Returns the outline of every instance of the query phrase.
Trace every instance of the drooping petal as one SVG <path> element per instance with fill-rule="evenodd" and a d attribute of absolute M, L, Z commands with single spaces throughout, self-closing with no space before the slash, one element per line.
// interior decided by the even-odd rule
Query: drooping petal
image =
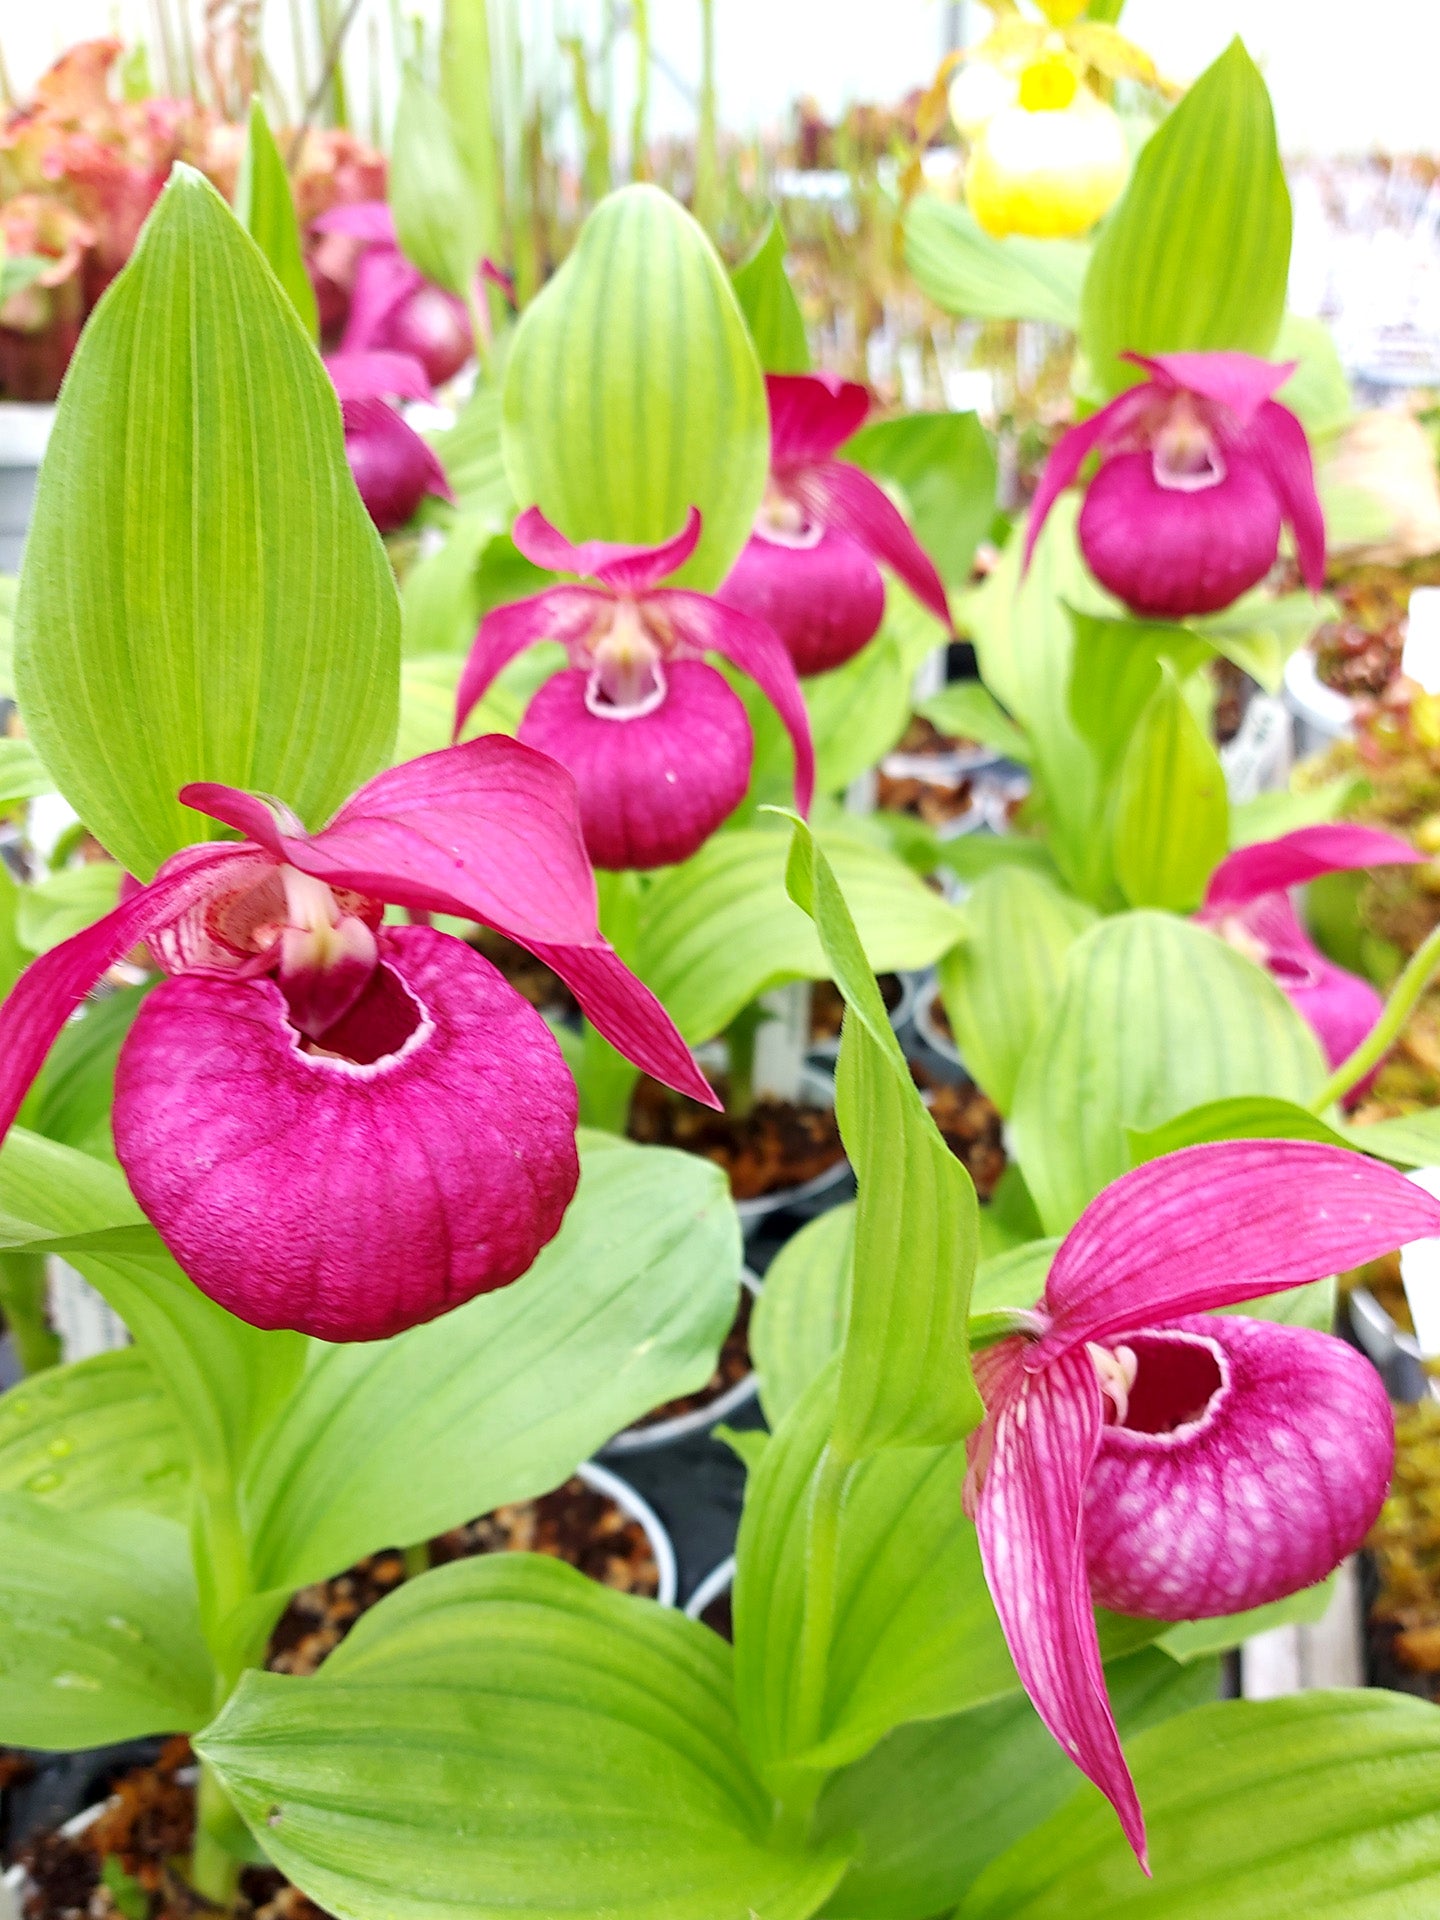
<path fill-rule="evenodd" d="M 651 711 L 613 718 L 593 712 L 586 702 L 587 675 L 573 668 L 554 675 L 534 696 L 520 726 L 520 739 L 565 766 L 575 778 L 587 851 L 597 866 L 615 871 L 647 870 L 687 860 L 745 797 L 752 759 L 752 736 L 744 705 L 718 672 L 701 661 L 677 660 L 665 667 L 665 696 Z"/>
<path fill-rule="evenodd" d="M 795 468 L 831 460 L 840 446 L 862 425 L 869 410 L 869 394 L 864 386 L 830 373 L 766 375 L 771 432 L 771 469 L 784 474 Z"/>
<path fill-rule="evenodd" d="M 807 467 L 793 481 L 794 496 L 821 523 L 849 534 L 877 560 L 889 566 L 921 602 L 949 631 L 951 623 L 946 593 L 938 573 L 893 502 L 867 473 L 842 461 Z"/>
<path fill-rule="evenodd" d="M 1061 1356 L 1038 1373 L 1027 1373 L 1020 1355 L 1005 1342 L 988 1365 L 977 1355 L 977 1377 L 987 1406 L 983 1470 L 973 1510 L 986 1578 L 1019 1678 L 1042 1720 L 1068 1755 L 1113 1804 L 1128 1841 L 1145 1864 L 1145 1823 L 1109 1708 L 1087 1577 L 1083 1536 L 1085 1488 L 1102 1434 L 1102 1397 L 1093 1364 L 1084 1349 Z"/>
<path fill-rule="evenodd" d="M 362 351 L 345 350 L 327 357 L 325 366 L 341 401 L 386 398 L 429 401 L 433 396 L 432 386 L 423 365 L 411 355 L 397 351 L 369 349 Z"/>
<path fill-rule="evenodd" d="M 392 343 L 386 339 L 386 330 L 399 307 L 426 284 L 423 276 L 396 248 L 384 244 L 373 246 L 359 259 L 340 345 L 342 353 L 369 351 Z"/>
<path fill-rule="evenodd" d="M 1263 579 L 1275 562 L 1281 529 L 1281 507 L 1266 471 L 1249 453 L 1232 445 L 1225 448 L 1225 477 L 1194 492 L 1160 484 L 1150 451 L 1119 453 L 1108 459 L 1087 487 L 1078 523 L 1078 536 L 1085 559 L 1098 580 L 1138 615 L 1171 620 L 1222 610 Z"/>
<path fill-rule="evenodd" d="M 342 400 L 346 455 L 358 490 L 369 515 L 380 532 L 392 532 L 407 523 L 427 492 L 453 501 L 453 493 L 439 459 L 423 439 L 382 399 Z"/>
<path fill-rule="evenodd" d="M 343 234 L 372 244 L 399 248 L 393 213 L 387 201 L 378 200 L 340 205 L 317 217 L 311 222 L 312 229 L 319 232 Z"/>
<path fill-rule="evenodd" d="M 1126 1338 L 1138 1364 L 1125 1424 L 1105 1427 L 1086 1493 L 1085 1542 L 1091 1589 L 1096 1602 L 1120 1612 L 1167 1620 L 1217 1617 L 1270 1603 L 1320 1581 L 1361 1544 L 1385 1498 L 1395 1451 L 1393 1418 L 1382 1380 L 1364 1356 L 1328 1334 L 1227 1315 L 1191 1317 Z"/>
<path fill-rule="evenodd" d="M 1324 517 L 1315 482 L 1312 454 L 1304 428 L 1294 414 L 1276 402 L 1268 402 L 1260 408 L 1246 440 L 1247 451 L 1264 469 L 1294 536 L 1302 577 L 1312 592 L 1318 594 L 1324 586 L 1326 550 Z"/>
<path fill-rule="evenodd" d="M 60 1030 L 106 970 L 161 925 L 207 898 L 224 874 L 254 864 L 251 851 L 217 846 L 191 849 L 167 863 L 148 886 L 137 888 L 109 914 L 36 959 L 24 970 L 0 1009 L 0 1138 L 7 1132 Z"/>
<path fill-rule="evenodd" d="M 1122 353 L 1120 357 L 1146 370 L 1161 385 L 1189 391 L 1228 409 L 1242 427 L 1248 425 L 1267 401 L 1293 375 L 1298 362 L 1276 363 L 1232 350 L 1172 353 L 1149 356 L 1134 352 Z"/>
<path fill-rule="evenodd" d="M 718 652 L 754 681 L 774 707 L 790 735 L 796 758 L 795 791 L 797 809 L 807 815 L 813 798 L 815 771 L 814 751 L 808 715 L 793 664 L 781 640 L 762 622 L 707 595 L 671 588 L 649 596 L 649 604 L 656 607 L 681 640 L 697 650 Z"/>
<path fill-rule="evenodd" d="M 1129 1330 L 1244 1301 L 1340 1272 L 1416 1239 L 1440 1234 L 1440 1205 L 1394 1169 L 1357 1153 L 1315 1142 L 1272 1139 L 1196 1145 L 1159 1158 L 1125 1174 L 1092 1201 L 1057 1251 L 1042 1302 L 1054 1317 L 1050 1329 L 1028 1353 L 1026 1364 L 1037 1368 L 1086 1340 L 1102 1342 Z"/>
<path fill-rule="evenodd" d="M 1142 389 L 1133 389 L 1121 395 L 1087 419 L 1068 429 L 1050 452 L 1031 506 L 1026 533 L 1023 566 L 1028 568 L 1041 531 L 1056 500 L 1071 485 L 1091 452 L 1120 441 L 1137 416 L 1149 403 Z"/>
<path fill-rule="evenodd" d="M 148 996 L 120 1054 L 114 1114 L 117 1153 L 142 1207 L 190 1277 L 212 1298 L 255 1326 L 293 1328 L 333 1342 L 384 1338 L 519 1277 L 558 1229 L 578 1179 L 574 1085 L 544 1021 L 485 959 L 454 938 L 423 927 L 383 930 L 373 987 L 314 1050 L 303 1045 L 274 981 L 235 982 L 187 976 L 165 982 Z"/>
<path fill-rule="evenodd" d="M 477 702 L 507 664 L 527 648 L 547 638 L 568 646 L 583 637 L 611 607 L 609 596 L 587 587 L 564 586 L 494 608 L 483 619 L 457 687 L 455 731 L 458 736 Z"/>
<path fill-rule="evenodd" d="M 758 531 L 752 535 L 715 597 L 763 622 L 779 636 L 801 676 L 830 671 L 854 656 L 877 632 L 884 612 L 885 590 L 878 566 L 860 542 L 838 529 L 826 527 L 813 545 L 795 545 L 771 539 Z"/>
<path fill-rule="evenodd" d="M 1345 821 L 1310 826 L 1238 849 L 1227 856 L 1212 874 L 1199 917 L 1243 907 L 1264 894 L 1307 883 L 1328 873 L 1385 865 L 1422 863 L 1425 856 L 1404 839 L 1378 829 Z"/>
<path fill-rule="evenodd" d="M 616 592 L 639 595 L 654 587 L 683 565 L 693 552 L 702 532 L 699 509 L 692 506 L 679 533 L 656 545 L 625 544 L 599 540 L 573 544 L 550 523 L 536 506 L 528 509 L 516 519 L 511 536 L 522 555 L 537 566 L 556 572 L 566 572 L 594 579 Z"/>

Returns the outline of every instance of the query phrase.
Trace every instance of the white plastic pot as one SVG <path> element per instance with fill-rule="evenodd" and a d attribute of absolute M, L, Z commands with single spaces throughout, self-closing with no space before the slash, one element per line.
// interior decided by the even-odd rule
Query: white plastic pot
<path fill-rule="evenodd" d="M 736 1570 L 736 1557 L 732 1554 L 718 1564 L 697 1586 L 684 1608 L 685 1616 L 698 1621 L 710 1605 L 733 1586 Z"/>
<path fill-rule="evenodd" d="M 1297 755 L 1302 758 L 1324 750 L 1336 740 L 1346 737 L 1354 730 L 1354 703 L 1350 698 L 1325 685 L 1318 676 L 1314 656 L 1306 646 L 1289 656 L 1284 672 L 1284 698 L 1295 722 L 1295 746 Z"/>
<path fill-rule="evenodd" d="M 711 1400 L 682 1414 L 648 1425 L 631 1426 L 615 1436 L 601 1451 L 606 1458 L 653 1451 L 697 1434 L 705 1433 L 754 1399 L 758 1390 L 758 1378 L 753 1369 Z M 746 1267 L 741 1274 L 741 1285 L 757 1301 L 763 1289 L 763 1282 Z"/>

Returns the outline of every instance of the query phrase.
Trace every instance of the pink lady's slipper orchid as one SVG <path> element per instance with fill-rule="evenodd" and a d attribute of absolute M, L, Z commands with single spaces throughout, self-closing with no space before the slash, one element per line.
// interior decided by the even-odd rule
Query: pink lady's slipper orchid
<path fill-rule="evenodd" d="M 484 619 L 459 683 L 456 734 L 492 681 L 517 654 L 542 639 L 563 643 L 571 664 L 540 686 L 522 720 L 518 737 L 569 767 L 578 785 L 586 845 L 596 865 L 609 870 L 648 869 L 683 861 L 696 851 L 745 796 L 754 745 L 744 704 L 703 655 L 717 652 L 751 678 L 775 707 L 795 746 L 797 805 L 807 813 L 813 793 L 814 761 L 808 717 L 790 657 L 764 623 L 699 592 L 659 586 L 688 560 L 700 537 L 701 515 L 693 507 L 680 534 L 654 547 L 594 541 L 573 545 L 532 506 L 516 520 L 512 535 L 521 553 L 538 567 L 589 577 L 595 586 L 563 585 L 493 610 Z"/>
<path fill-rule="evenodd" d="M 1420 863 L 1426 857 L 1405 841 L 1375 828 L 1346 823 L 1313 826 L 1236 850 L 1216 867 L 1196 919 L 1266 969 L 1317 1035 L 1332 1069 L 1348 1057 L 1375 1024 L 1384 1004 L 1373 986 L 1320 953 L 1299 919 L 1288 889 L 1330 873 L 1386 865 Z M 1351 1091 L 1352 1100 L 1364 1094 L 1368 1080 Z"/>
<path fill-rule="evenodd" d="M 895 505 L 868 473 L 834 456 L 865 420 L 870 402 L 865 387 L 828 374 L 766 376 L 772 439 L 769 483 L 749 541 L 717 594 L 721 601 L 765 621 L 783 640 L 800 675 L 812 675 L 838 667 L 860 650 L 877 632 L 884 611 L 884 584 L 876 561 L 887 563 L 948 632 L 950 617 L 943 583 Z"/>
<path fill-rule="evenodd" d="M 1292 528 L 1303 579 L 1315 593 L 1324 585 L 1325 531 L 1306 435 L 1297 417 L 1271 397 L 1293 373 L 1295 362 L 1278 365 L 1237 352 L 1122 355 L 1151 376 L 1063 435 L 1050 456 L 1032 507 L 1026 541 L 1026 565 L 1050 509 L 1094 450 L 1102 463 L 1087 489 L 1077 528 L 1082 551 L 1095 577 L 1139 616 L 1178 619 L 1224 609 L 1264 577 L 1276 560 L 1282 522 Z"/>
<path fill-rule="evenodd" d="M 432 399 L 431 383 L 418 359 L 393 351 L 358 351 L 333 354 L 325 362 L 341 404 L 347 459 L 366 510 L 381 533 L 392 532 L 409 522 L 427 492 L 453 501 L 453 494 L 439 458 L 390 402 Z"/>
<path fill-rule="evenodd" d="M 1126 1835 L 1144 1865 L 1145 1825 L 1107 1699 L 1091 1602 L 1132 1615 L 1170 1621 L 1231 1615 L 1314 1585 L 1359 1545 L 1385 1498 L 1393 1456 L 1393 1422 L 1383 1385 L 1367 1361 L 1336 1338 L 1307 1329 L 1209 1312 L 1323 1277 L 1440 1230 L 1440 1204 L 1392 1169 L 1339 1148 L 1273 1139 L 1198 1146 L 1163 1157 L 1124 1176 L 1092 1202 L 1060 1246 L 1036 1310 L 1016 1315 L 1017 1332 L 975 1358 L 987 1418 L 971 1442 L 966 1495 L 995 1607 L 1023 1686 L 1062 1747 L 1114 1805 Z"/>
<path fill-rule="evenodd" d="M 512 739 L 490 737 L 413 760 L 370 781 L 321 832 L 309 836 L 282 806 L 209 782 L 183 788 L 180 799 L 245 837 L 185 848 L 105 918 L 34 961 L 0 1010 L 0 1134 L 9 1127 L 56 1034 L 104 970 L 143 939 L 168 978 L 147 996 L 120 1053 L 113 1116 L 116 1150 L 139 1202 L 187 1274 L 211 1297 L 257 1327 L 290 1327 L 334 1342 L 383 1338 L 519 1278 L 558 1229 L 578 1179 L 575 1089 L 550 1029 L 498 971 L 462 940 L 422 925 L 383 926 L 384 904 L 482 921 L 524 945 L 567 982 L 597 1029 L 646 1071 L 712 1105 L 714 1096 L 663 1010 L 602 939 L 569 775 Z"/>

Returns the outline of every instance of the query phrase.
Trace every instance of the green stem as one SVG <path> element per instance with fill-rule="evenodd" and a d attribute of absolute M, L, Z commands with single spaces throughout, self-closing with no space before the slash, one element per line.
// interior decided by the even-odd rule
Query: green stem
<path fill-rule="evenodd" d="M 631 179 L 638 181 L 648 179 L 648 158 L 646 148 L 649 99 L 650 64 L 650 37 L 649 0 L 632 0 L 631 18 L 636 50 L 636 89 L 631 126 Z"/>
<path fill-rule="evenodd" d="M 718 224 L 720 194 L 719 185 L 714 0 L 700 0 L 702 53 L 696 161 L 694 212 L 701 225 L 713 235 Z"/>
<path fill-rule="evenodd" d="M 194 1891 L 221 1908 L 232 1907 L 238 1892 L 242 1863 L 232 1846 L 244 1829 L 238 1813 L 209 1764 L 201 1760 L 196 1800 L 196 1823 L 189 1878 Z"/>
<path fill-rule="evenodd" d="M 1380 1016 L 1363 1041 L 1336 1069 L 1309 1107 L 1317 1115 L 1339 1100 L 1366 1076 L 1393 1044 L 1440 962 L 1440 925 L 1436 927 L 1413 955 L 1390 993 Z"/>
<path fill-rule="evenodd" d="M 46 1308 L 47 1290 L 44 1256 L 20 1251 L 0 1252 L 0 1304 L 18 1358 L 26 1374 L 38 1373 L 57 1364 L 61 1356 L 59 1337 L 49 1325 Z"/>

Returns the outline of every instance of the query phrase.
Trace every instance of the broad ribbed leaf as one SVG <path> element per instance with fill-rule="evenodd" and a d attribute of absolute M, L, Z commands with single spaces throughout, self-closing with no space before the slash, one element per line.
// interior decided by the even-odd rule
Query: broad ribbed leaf
<path fill-rule="evenodd" d="M 759 237 L 747 257 L 732 271 L 731 280 L 751 334 L 759 362 L 766 373 L 787 374 L 809 372 L 810 359 L 803 317 L 784 267 L 785 237 L 773 209 Z"/>
<path fill-rule="evenodd" d="M 919 705 L 916 710 L 942 733 L 976 741 L 1011 759 L 1026 762 L 1030 756 L 1030 747 L 1025 734 L 1004 711 L 994 697 L 978 680 L 952 682 Z"/>
<path fill-rule="evenodd" d="M 914 413 L 867 425 L 842 446 L 839 457 L 900 488 L 916 538 L 932 560 L 946 585 L 955 589 L 968 581 L 977 546 L 990 535 L 996 504 L 997 466 L 991 442 L 975 413 Z"/>
<path fill-rule="evenodd" d="M 1323 1084 L 1324 1070 L 1315 1037 L 1267 974 L 1203 928 L 1155 911 L 1135 911 L 1099 923 L 1070 948 L 1060 999 L 1024 1060 L 1010 1120 L 1014 1150 L 1047 1232 L 1065 1232 L 1094 1195 L 1128 1168 L 1127 1131 L 1149 1131 L 1198 1104 L 1235 1095 L 1269 1095 L 1307 1105 Z"/>
<path fill-rule="evenodd" d="M 740 307 L 715 251 L 699 226 L 675 201 L 655 187 L 637 184 L 611 195 L 591 214 L 569 259 L 524 314 L 509 357 L 503 395 L 505 460 L 517 503 L 537 506 L 570 538 L 657 543 L 679 532 L 692 505 L 704 516 L 700 545 L 675 579 L 705 591 L 719 584 L 748 538 L 768 472 L 769 428 L 762 377 Z"/>
<path fill-rule="evenodd" d="M 965 208 L 922 194 L 912 202 L 904 224 L 906 265 L 923 292 L 946 311 L 968 319 L 1035 319 L 1071 329 L 1078 326 L 1082 285 L 1090 255 L 1089 247 L 1069 240 L 997 239 L 985 233 Z"/>
<path fill-rule="evenodd" d="M 1345 1143 L 1380 1158 L 1404 1167 L 1440 1165 L 1440 1109 L 1431 1109 L 1359 1126 L 1348 1125 L 1343 1130 Z"/>
<path fill-rule="evenodd" d="M 503 456 L 501 433 L 501 399 L 499 387 L 482 379 L 460 412 L 454 426 L 430 437 L 430 442 L 441 461 L 453 489 L 461 515 L 478 515 L 495 531 L 508 526 L 514 512 Z"/>
<path fill-rule="evenodd" d="M 150 1734 L 192 1730 L 212 1712 L 214 1675 L 200 1632 L 188 1537 L 183 1525 L 135 1509 L 65 1513 L 22 1493 L 0 1493 L 0 1647 L 3 1651 L 3 1682 L 0 1686 L 0 1741 L 52 1750 L 94 1746 Z"/>
<path fill-rule="evenodd" d="M 1033 1040 L 1059 996 L 1065 956 L 1074 940 L 1095 920 L 1094 911 L 1041 876 L 1016 865 L 995 870 L 978 881 L 963 906 L 967 935 L 941 962 L 939 978 L 946 1011 L 967 1069 L 1003 1113 L 1010 1111 L 1020 1067 Z"/>
<path fill-rule="evenodd" d="M 879 632 L 856 656 L 837 669 L 802 682 L 815 750 L 817 792 L 837 795 L 879 761 L 900 739 L 911 719 L 915 675 L 925 658 L 945 641 L 940 624 L 902 588 L 892 583 L 887 589 L 885 614 Z M 793 792 L 793 752 L 773 709 L 747 701 L 757 735 L 757 766 L 763 749 L 772 746 L 783 772 L 775 787 L 780 796 Z"/>
<path fill-rule="evenodd" d="M 504 186 L 496 131 L 493 61 L 487 0 L 449 0 L 442 14 L 440 94 L 448 114 L 450 135 L 468 178 L 472 200 L 478 203 L 483 249 L 498 261 L 504 233 Z"/>
<path fill-rule="evenodd" d="M 645 894 L 636 967 L 690 1042 L 697 1044 L 724 1030 L 738 1011 L 770 987 L 795 978 L 828 978 L 829 966 L 811 922 L 786 896 L 784 879 L 789 837 L 770 828 L 716 834 L 694 858 L 667 873 Z M 961 916 L 889 852 L 847 834 L 825 832 L 818 838 L 854 917 L 869 966 L 876 972 L 932 965 L 961 935 Z"/>
<path fill-rule="evenodd" d="M 0 1396 L 0 1493 L 25 1492 L 51 1510 L 80 1512 L 140 1506 L 181 1522 L 188 1518 L 191 1462 L 170 1401 L 143 1355 L 131 1347 L 33 1375 Z"/>
<path fill-rule="evenodd" d="M 500 1504 L 547 1491 L 617 1431 L 659 1403 L 703 1385 L 735 1312 L 741 1264 L 740 1227 L 722 1173 L 703 1159 L 664 1150 L 612 1145 L 582 1154 L 582 1182 L 559 1233 L 520 1281 L 387 1341 L 320 1349 L 294 1396 L 276 1417 L 244 1491 L 258 1586 L 280 1590 L 326 1577 L 381 1546 L 417 1542 Z"/>
<path fill-rule="evenodd" d="M 1223 1702 L 1181 1716 L 1136 1738 L 1126 1751 L 1146 1813 L 1154 1880 L 1143 1881 L 1104 1801 L 1088 1786 L 987 1870 L 960 1909 L 956 1920 L 1277 1920 L 1280 1915 L 1316 1916 L 1316 1920 L 1422 1920 L 1440 1904 L 1440 1711 L 1428 1702 L 1383 1691 L 1309 1692 L 1267 1702 Z"/>
<path fill-rule="evenodd" d="M 69 373 L 39 488 L 17 612 L 16 681 L 28 729 L 61 791 L 118 861 L 143 879 L 174 849 L 222 830 L 179 804 L 176 791 L 188 781 L 216 780 L 279 796 L 316 827 L 388 756 L 397 710 L 398 612 L 388 561 L 349 477 L 335 395 L 283 292 L 250 239 L 205 179 L 177 166 L 126 269 L 88 324 Z"/>
<path fill-rule="evenodd" d="M 851 1204 L 828 1209 L 789 1239 L 766 1271 L 764 1289 L 752 1314 L 749 1331 L 750 1352 L 758 1374 L 761 1401 L 771 1430 L 777 1427 L 842 1344 L 848 1312 L 856 1208 Z"/>
<path fill-rule="evenodd" d="M 611 1593 L 551 1559 L 509 1555 L 457 1563 L 406 1586 L 367 1615 L 313 1681 L 252 1672 L 197 1744 L 278 1866 L 328 1910 L 360 1920 L 517 1920 L 612 1920 L 807 1920 L 844 1870 L 842 1851 L 793 1852 L 767 1846 L 772 1806 L 747 1764 L 735 1727 L 728 1648 L 706 1628 L 648 1603 Z"/>
<path fill-rule="evenodd" d="M 318 307 L 314 288 L 305 266 L 301 238 L 290 181 L 258 96 L 251 104 L 246 141 L 236 187 L 235 202 L 236 217 L 252 237 L 284 289 L 309 337 L 319 338 Z"/>
<path fill-rule="evenodd" d="M 1291 205 L 1277 148 L 1273 112 L 1264 81 L 1238 38 L 1203 74 L 1142 150 L 1125 194 L 1100 233 L 1084 284 L 1080 336 L 1090 375 L 1109 394 L 1139 379 L 1138 370 L 1116 358 L 1123 350 L 1147 353 L 1225 349 L 1267 355 L 1274 345 L 1283 315 L 1291 244 Z"/>
<path fill-rule="evenodd" d="M 485 246 L 488 209 L 471 180 L 445 108 L 412 63 L 406 63 L 395 120 L 389 191 L 400 246 L 408 259 L 428 278 L 462 299 L 469 299 Z"/>
<path fill-rule="evenodd" d="M 1265 1096 L 1223 1098 L 1190 1108 L 1155 1129 L 1128 1129 L 1130 1163 L 1137 1165 L 1191 1145 L 1228 1140 L 1279 1138 L 1310 1140 L 1341 1146 L 1368 1147 L 1369 1128 L 1357 1129 L 1347 1138 L 1295 1101 Z M 1378 1158 L 1391 1158 L 1377 1148 Z M 1436 1144 L 1440 1147 L 1440 1132 L 1436 1133 Z M 1420 1164 L 1404 1159 L 1401 1164 Z"/>
<path fill-rule="evenodd" d="M 1228 850 L 1229 807 L 1224 772 L 1216 752 L 1188 705 L 1173 670 L 1162 666 L 1160 680 L 1132 734 L 1117 776 L 1113 833 L 1115 875 L 1131 906 L 1162 907 L 1179 913 L 1195 909 L 1201 901 L 1210 875 Z"/>

